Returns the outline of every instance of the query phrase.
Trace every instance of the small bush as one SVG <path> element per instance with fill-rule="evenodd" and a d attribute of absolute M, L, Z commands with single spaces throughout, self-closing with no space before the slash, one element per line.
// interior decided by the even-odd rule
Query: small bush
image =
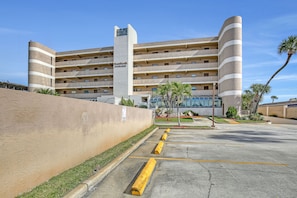
<path fill-rule="evenodd" d="M 260 114 L 253 114 L 249 116 L 249 119 L 255 121 L 260 121 L 264 119 Z"/>
<path fill-rule="evenodd" d="M 194 116 L 199 116 L 199 113 L 197 113 L 191 110 L 188 110 L 182 113 L 185 115 L 191 115 L 192 114 Z"/>
<path fill-rule="evenodd" d="M 237 114 L 237 109 L 235 107 L 231 106 L 230 106 L 227 111 L 226 114 L 227 118 L 236 118 Z"/>

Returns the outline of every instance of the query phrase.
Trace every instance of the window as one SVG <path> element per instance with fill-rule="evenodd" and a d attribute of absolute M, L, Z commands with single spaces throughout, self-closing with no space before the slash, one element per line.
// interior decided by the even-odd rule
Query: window
<path fill-rule="evenodd" d="M 191 64 L 196 64 L 197 62 L 196 61 L 192 61 Z"/>
<path fill-rule="evenodd" d="M 84 90 L 84 93 L 89 93 L 89 91 L 88 90 Z"/>
<path fill-rule="evenodd" d="M 103 90 L 104 93 L 108 93 L 108 90 Z"/>
<path fill-rule="evenodd" d="M 181 75 L 176 75 L 176 78 L 181 78 Z"/>
<path fill-rule="evenodd" d="M 94 70 L 98 70 L 98 68 L 94 68 Z"/>
<path fill-rule="evenodd" d="M 209 47 L 205 47 L 204 50 L 209 50 Z"/>
<path fill-rule="evenodd" d="M 64 83 L 67 83 L 67 81 L 64 81 Z"/>
<path fill-rule="evenodd" d="M 164 51 L 164 53 L 168 53 L 170 51 Z"/>
<path fill-rule="evenodd" d="M 84 80 L 84 82 L 89 82 L 89 80 Z"/>
<path fill-rule="evenodd" d="M 192 87 L 192 90 L 197 90 L 197 88 L 196 87 Z"/>
<path fill-rule="evenodd" d="M 155 91 L 157 91 L 157 88 L 152 88 L 153 93 Z"/>
<path fill-rule="evenodd" d="M 209 63 L 209 60 L 204 60 L 204 63 Z"/>
<path fill-rule="evenodd" d="M 164 63 L 164 65 L 169 65 L 169 63 Z"/>
<path fill-rule="evenodd" d="M 94 57 L 94 59 L 97 59 L 99 57 Z"/>
<path fill-rule="evenodd" d="M 75 94 L 77 92 L 75 91 L 71 91 L 72 94 Z"/>
<path fill-rule="evenodd" d="M 64 94 L 67 94 L 67 91 L 63 91 Z"/>
<path fill-rule="evenodd" d="M 209 86 L 204 86 L 204 90 L 209 90 Z"/>
<path fill-rule="evenodd" d="M 194 77 L 198 76 L 195 74 L 190 75 L 193 77 Z"/>
<path fill-rule="evenodd" d="M 152 64 L 152 66 L 158 66 L 158 64 Z"/>
<path fill-rule="evenodd" d="M 152 52 L 152 54 L 157 54 L 159 52 Z"/>
<path fill-rule="evenodd" d="M 209 73 L 204 73 L 204 76 L 209 76 Z"/>
<path fill-rule="evenodd" d="M 164 75 L 164 78 L 169 78 L 169 75 Z"/>
<path fill-rule="evenodd" d="M 95 82 L 99 80 L 98 79 L 94 79 Z"/>
<path fill-rule="evenodd" d="M 94 93 L 97 93 L 97 90 L 94 90 Z"/>
<path fill-rule="evenodd" d="M 64 72 L 67 72 L 67 70 L 64 70 Z"/>
<path fill-rule="evenodd" d="M 181 64 L 181 62 L 176 62 L 176 64 Z"/>
<path fill-rule="evenodd" d="M 158 76 L 152 76 L 152 79 L 158 79 Z"/>

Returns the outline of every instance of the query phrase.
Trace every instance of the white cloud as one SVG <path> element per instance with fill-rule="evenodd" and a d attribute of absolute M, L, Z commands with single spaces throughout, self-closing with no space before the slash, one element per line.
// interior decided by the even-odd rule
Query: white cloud
<path fill-rule="evenodd" d="M 292 74 L 290 75 L 280 75 L 274 78 L 276 80 L 284 80 L 297 81 L 297 74 Z"/>
<path fill-rule="evenodd" d="M 32 32 L 24 30 L 13 29 L 9 28 L 0 27 L 0 34 L 31 34 Z"/>

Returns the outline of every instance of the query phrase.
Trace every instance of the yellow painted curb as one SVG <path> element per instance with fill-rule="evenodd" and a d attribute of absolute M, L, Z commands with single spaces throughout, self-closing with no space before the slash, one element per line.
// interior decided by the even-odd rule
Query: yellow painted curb
<path fill-rule="evenodd" d="M 168 128 L 164 131 L 168 133 L 170 132 L 170 128 Z"/>
<path fill-rule="evenodd" d="M 156 163 L 156 160 L 154 158 L 150 158 L 143 169 L 142 170 L 140 174 L 137 178 L 135 182 L 132 186 L 132 190 L 131 191 L 132 195 L 136 195 L 140 196 L 142 195 L 147 184 L 155 167 Z"/>
<path fill-rule="evenodd" d="M 155 154 L 160 154 L 164 145 L 164 142 L 162 141 L 160 141 L 155 149 L 155 153 L 154 151 Z"/>
<path fill-rule="evenodd" d="M 164 133 L 161 138 L 161 140 L 165 140 L 164 141 L 166 140 L 168 135 L 166 134 L 168 133 Z"/>

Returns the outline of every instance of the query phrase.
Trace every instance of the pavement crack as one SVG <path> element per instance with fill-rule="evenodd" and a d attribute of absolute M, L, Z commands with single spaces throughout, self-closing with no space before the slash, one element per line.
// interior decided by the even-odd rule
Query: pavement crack
<path fill-rule="evenodd" d="M 210 170 L 200 163 L 201 167 L 202 167 L 206 170 L 207 170 L 209 177 L 208 179 L 209 183 L 208 194 L 207 198 L 210 198 L 211 191 L 212 187 L 213 186 L 216 184 L 212 183 L 212 174 Z"/>

